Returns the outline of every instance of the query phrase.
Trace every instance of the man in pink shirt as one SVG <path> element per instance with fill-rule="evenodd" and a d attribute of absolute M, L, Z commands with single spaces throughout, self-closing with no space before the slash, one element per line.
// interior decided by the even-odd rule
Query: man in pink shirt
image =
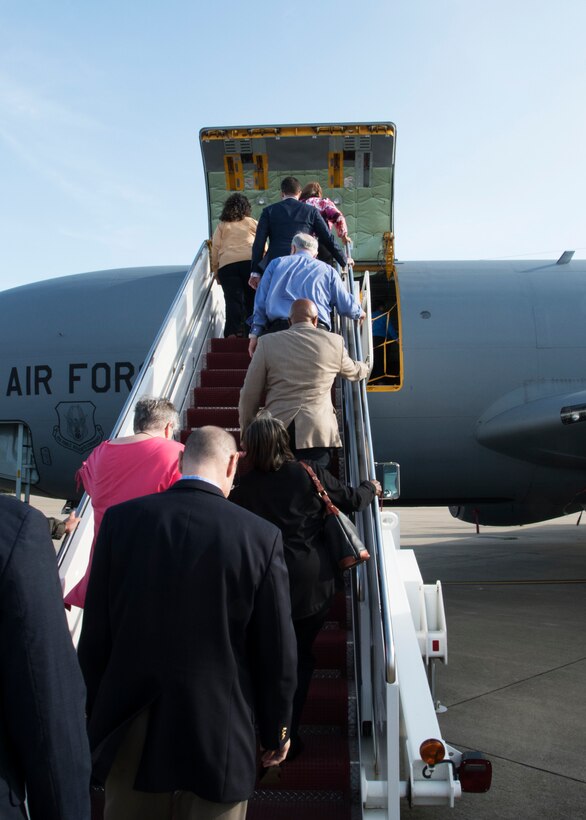
<path fill-rule="evenodd" d="M 136 404 L 134 422 L 134 435 L 105 441 L 95 448 L 77 472 L 77 479 L 91 498 L 94 514 L 94 534 L 88 567 L 82 579 L 65 595 L 65 603 L 83 608 L 89 578 L 94 547 L 102 519 L 107 508 L 134 498 L 166 490 L 181 477 L 178 467 L 178 457 L 185 447 L 172 439 L 174 432 L 178 427 L 178 415 L 172 403 L 166 399 L 142 397 Z"/>

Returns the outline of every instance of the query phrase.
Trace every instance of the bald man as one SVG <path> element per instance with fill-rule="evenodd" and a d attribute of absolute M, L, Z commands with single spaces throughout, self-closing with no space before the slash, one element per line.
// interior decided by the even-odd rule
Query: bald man
<path fill-rule="evenodd" d="M 227 500 L 239 459 L 234 438 L 222 429 L 208 425 L 191 433 L 179 464 L 183 477 L 166 491 L 111 507 L 104 516 L 96 545 L 78 654 L 88 690 L 87 709 L 95 779 L 105 783 L 105 820 L 159 820 L 172 815 L 177 820 L 243 820 L 256 777 L 254 720 L 258 724 L 264 766 L 276 765 L 285 758 L 289 745 L 289 724 L 296 679 L 296 642 L 290 615 L 289 587 L 280 530 Z"/>
<path fill-rule="evenodd" d="M 292 304 L 289 316 L 290 329 L 260 337 L 240 394 L 239 419 L 242 434 L 254 418 L 260 407 L 262 395 L 266 392 L 265 408 L 287 426 L 293 449 L 298 458 L 309 458 L 325 466 L 329 464 L 331 448 L 341 446 L 336 414 L 331 399 L 331 388 L 337 374 L 354 382 L 366 378 L 369 372 L 369 363 L 352 361 L 346 350 L 342 337 L 318 327 L 318 309 L 310 299 L 297 299 Z"/>

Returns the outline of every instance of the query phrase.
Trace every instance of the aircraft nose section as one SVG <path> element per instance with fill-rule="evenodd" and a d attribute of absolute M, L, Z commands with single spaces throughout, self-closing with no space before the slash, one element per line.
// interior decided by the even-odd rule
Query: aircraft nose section
<path fill-rule="evenodd" d="M 543 465 L 579 469 L 586 467 L 586 389 L 575 392 L 544 396 L 527 400 L 527 390 L 516 391 L 489 408 L 477 421 L 476 438 L 481 445 L 507 455 Z"/>

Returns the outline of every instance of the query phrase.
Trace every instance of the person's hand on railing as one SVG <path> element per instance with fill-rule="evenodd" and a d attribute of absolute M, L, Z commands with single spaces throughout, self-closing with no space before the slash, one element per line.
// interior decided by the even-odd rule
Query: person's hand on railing
<path fill-rule="evenodd" d="M 69 534 L 73 532 L 79 524 L 80 518 L 76 516 L 76 511 L 74 510 L 70 512 L 68 518 L 64 520 L 65 529 L 65 533 Z"/>

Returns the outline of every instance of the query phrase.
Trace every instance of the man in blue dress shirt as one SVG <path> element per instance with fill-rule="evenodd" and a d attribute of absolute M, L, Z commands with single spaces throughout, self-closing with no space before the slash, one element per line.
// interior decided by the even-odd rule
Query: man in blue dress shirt
<path fill-rule="evenodd" d="M 365 314 L 352 294 L 346 290 L 338 273 L 328 264 L 317 259 L 318 243 L 315 237 L 300 232 L 292 238 L 291 255 L 276 258 L 269 263 L 261 280 L 256 294 L 249 346 L 249 355 L 253 356 L 258 337 L 264 333 L 285 329 L 289 326 L 288 319 L 292 303 L 298 299 L 309 299 L 316 305 L 318 313 L 318 326 L 329 331 L 331 323 L 330 316 L 332 309 L 336 308 L 339 314 L 363 322 Z"/>

